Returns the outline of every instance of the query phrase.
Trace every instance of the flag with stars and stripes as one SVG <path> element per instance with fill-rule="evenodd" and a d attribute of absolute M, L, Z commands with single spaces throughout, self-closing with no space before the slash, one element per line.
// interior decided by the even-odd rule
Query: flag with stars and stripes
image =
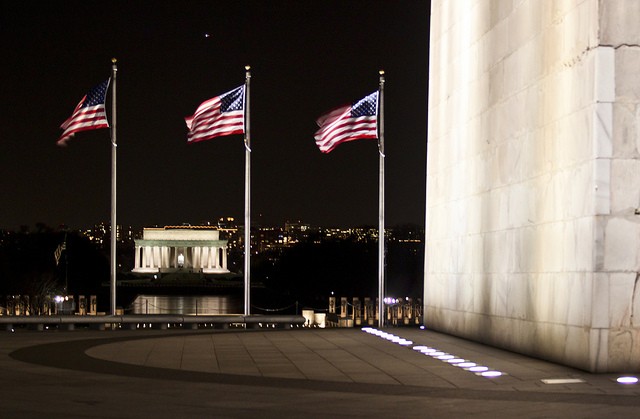
<path fill-rule="evenodd" d="M 54 257 L 57 265 L 59 264 L 59 260 L 61 256 L 63 251 L 66 250 L 66 240 L 65 238 L 65 242 L 60 244 L 56 249 L 54 252 Z"/>
<path fill-rule="evenodd" d="M 197 142 L 211 139 L 215 137 L 236 134 L 244 134 L 244 118 L 245 86 L 243 85 L 228 92 L 203 102 L 192 116 L 185 117 L 185 121 L 189 130 L 188 135 L 188 142 Z"/>
<path fill-rule="evenodd" d="M 328 153 L 340 144 L 346 142 L 358 139 L 377 139 L 378 92 L 376 91 L 351 105 L 343 106 L 327 113 L 321 116 L 316 122 L 320 128 L 315 134 L 314 138 L 321 152 Z"/>
<path fill-rule="evenodd" d="M 110 79 L 109 79 L 94 87 L 83 97 L 74 110 L 72 114 L 68 119 L 64 121 L 60 128 L 64 130 L 61 136 L 57 141 L 57 145 L 64 146 L 71 137 L 76 133 L 81 131 L 105 128 L 109 128 L 105 110 L 105 101 Z"/>

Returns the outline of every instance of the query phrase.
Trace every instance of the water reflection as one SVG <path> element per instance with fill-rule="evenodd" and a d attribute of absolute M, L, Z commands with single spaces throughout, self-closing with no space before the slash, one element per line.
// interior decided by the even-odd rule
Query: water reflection
<path fill-rule="evenodd" d="M 225 295 L 205 296 L 207 295 L 191 296 L 182 296 L 142 295 L 138 295 L 131 307 L 131 314 L 172 314 L 195 315 L 239 314 L 243 314 L 243 303 L 240 297 Z"/>

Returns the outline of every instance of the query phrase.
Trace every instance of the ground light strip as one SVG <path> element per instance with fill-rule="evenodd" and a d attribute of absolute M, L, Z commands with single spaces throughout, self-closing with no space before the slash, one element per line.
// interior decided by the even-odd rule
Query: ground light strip
<path fill-rule="evenodd" d="M 483 377 L 492 378 L 505 375 L 505 373 L 495 370 L 493 370 L 486 366 L 480 365 L 455 355 L 444 352 L 432 347 L 421 345 L 417 345 L 413 346 L 413 342 L 395 335 L 369 327 L 365 327 L 360 330 L 370 334 L 374 335 L 405 347 L 411 346 L 413 350 L 418 351 L 425 355 L 476 374 Z"/>
<path fill-rule="evenodd" d="M 413 350 L 421 352 L 421 353 L 444 362 L 474 373 L 477 375 L 490 378 L 506 375 L 504 372 L 493 370 L 486 366 L 476 364 L 476 363 L 439 350 L 435 348 L 423 345 L 418 345 L 412 346 L 413 342 L 395 335 L 369 327 L 365 327 L 360 330 L 379 337 L 402 346 L 411 346 Z M 546 384 L 565 384 L 584 383 L 584 380 L 577 378 L 554 378 L 550 379 L 542 379 L 541 381 Z M 618 383 L 624 385 L 634 385 L 639 383 L 639 379 L 634 376 L 622 376 L 614 380 Z"/>

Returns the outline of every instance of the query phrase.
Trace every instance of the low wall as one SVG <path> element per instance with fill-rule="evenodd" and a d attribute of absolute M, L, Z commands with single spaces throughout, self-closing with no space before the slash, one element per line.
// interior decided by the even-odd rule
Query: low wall
<path fill-rule="evenodd" d="M 0 326 L 6 331 L 14 331 L 16 326 L 26 326 L 35 330 L 43 330 L 49 327 L 56 327 L 60 329 L 73 330 L 77 326 L 88 326 L 99 330 L 121 328 L 134 330 L 139 328 L 164 329 L 171 327 L 180 327 L 194 329 L 202 327 L 213 327 L 226 328 L 233 325 L 248 328 L 259 328 L 263 327 L 284 328 L 301 327 L 305 321 L 304 316 L 292 315 L 248 315 L 196 316 L 174 315 L 118 315 L 90 316 L 62 315 L 60 316 L 0 316 Z"/>

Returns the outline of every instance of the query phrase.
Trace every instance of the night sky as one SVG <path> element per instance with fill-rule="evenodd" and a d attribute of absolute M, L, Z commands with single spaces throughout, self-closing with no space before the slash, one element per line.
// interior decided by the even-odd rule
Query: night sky
<path fill-rule="evenodd" d="M 360 140 L 342 144 L 329 154 L 322 154 L 314 143 L 315 119 L 330 109 L 362 98 L 378 88 L 378 70 L 385 69 L 386 225 L 424 224 L 428 57 L 429 4 L 428 0 L 303 1 L 4 1 L 0 2 L 0 166 L 0 229 L 12 229 L 41 222 L 55 228 L 64 223 L 74 229 L 110 220 L 111 184 L 111 149 L 108 129 L 77 133 L 66 148 L 54 145 L 62 132 L 59 127 L 90 88 L 111 76 L 111 57 L 117 57 L 118 223 L 137 227 L 213 221 L 222 216 L 244 217 L 244 147 L 241 135 L 228 136 L 188 145 L 184 116 L 191 115 L 201 102 L 244 84 L 244 65 L 251 65 L 252 222 L 273 225 L 296 220 L 324 227 L 378 225 L 378 152 L 376 140 Z M 109 94 L 106 111 L 110 120 L 111 98 Z"/>

